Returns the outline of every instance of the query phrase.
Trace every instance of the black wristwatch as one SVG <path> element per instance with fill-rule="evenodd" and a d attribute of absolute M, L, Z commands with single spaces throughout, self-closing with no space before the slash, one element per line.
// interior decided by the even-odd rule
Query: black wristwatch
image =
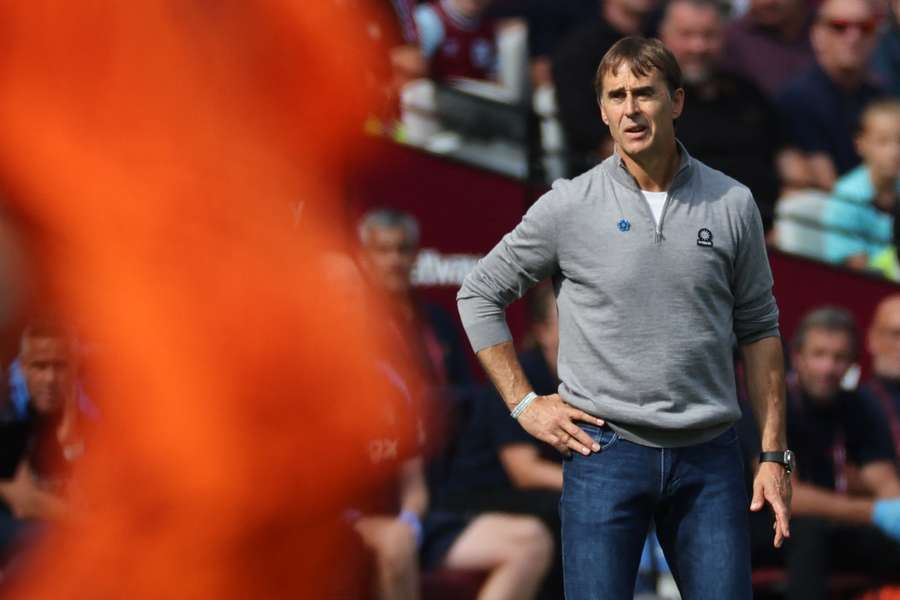
<path fill-rule="evenodd" d="M 783 450 L 785 451 L 769 452 L 761 452 L 759 458 L 760 462 L 775 462 L 781 464 L 784 468 L 786 473 L 790 475 L 795 468 L 795 456 L 792 450 Z"/>

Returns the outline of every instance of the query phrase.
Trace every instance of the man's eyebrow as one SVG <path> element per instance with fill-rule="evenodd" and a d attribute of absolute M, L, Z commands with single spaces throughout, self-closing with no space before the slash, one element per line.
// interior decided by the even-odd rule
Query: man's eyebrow
<path fill-rule="evenodd" d="M 646 85 L 648 86 L 643 86 L 632 88 L 631 89 L 632 94 L 640 94 L 655 93 L 655 88 L 651 85 Z M 620 94 L 624 94 L 626 92 L 626 88 L 623 86 L 607 90 L 608 95 Z"/>

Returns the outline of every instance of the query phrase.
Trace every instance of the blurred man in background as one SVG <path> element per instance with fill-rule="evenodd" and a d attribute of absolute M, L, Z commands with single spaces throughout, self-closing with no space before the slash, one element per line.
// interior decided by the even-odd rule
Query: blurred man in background
<path fill-rule="evenodd" d="M 900 0 L 893 0 L 890 4 L 889 16 L 890 20 L 882 33 L 876 50 L 873 59 L 875 69 L 888 91 L 895 96 L 900 96 Z"/>
<path fill-rule="evenodd" d="M 879 406 L 890 429 L 896 457 L 900 459 L 900 294 L 893 294 L 882 300 L 877 307 L 867 337 L 867 348 L 871 356 L 873 377 L 862 386 L 861 392 Z"/>
<path fill-rule="evenodd" d="M 21 535 L 37 522 L 56 520 L 68 514 L 70 509 L 66 496 L 69 466 L 81 456 L 84 450 L 84 428 L 78 405 L 77 377 L 78 363 L 74 339 L 63 327 L 50 323 L 35 323 L 28 326 L 21 335 L 19 355 L 13 372 L 11 395 L 3 400 L 2 415 L 4 432 L 0 454 L 4 463 L 2 467 L 9 479 L 0 482 L 0 495 L 7 550 L 12 550 L 9 545 L 21 541 Z M 17 374 L 21 374 L 24 391 L 17 386 Z"/>
<path fill-rule="evenodd" d="M 828 574 L 841 569 L 894 577 L 900 574 L 900 483 L 895 472 L 893 447 L 877 407 L 857 394 L 841 390 L 841 380 L 857 355 L 857 333 L 852 316 L 842 309 L 821 308 L 806 315 L 798 327 L 792 345 L 793 373 L 788 375 L 787 443 L 800 455 L 794 486 L 792 540 L 785 548 L 789 580 L 787 598 L 791 600 L 827 598 Z M 756 530 L 759 538 L 769 537 L 768 526 Z"/>
<path fill-rule="evenodd" d="M 403 354 L 414 364 L 419 364 L 429 380 L 418 402 L 424 405 L 425 458 L 428 462 L 430 509 L 422 524 L 421 566 L 426 569 L 438 567 L 488 572 L 479 594 L 479 600 L 518 600 L 533 598 L 551 565 L 554 547 L 551 534 L 538 518 L 495 511 L 477 514 L 455 510 L 456 506 L 448 506 L 447 496 L 460 486 L 465 487 L 468 481 L 460 479 L 453 468 L 457 448 L 466 442 L 457 438 L 463 431 L 463 408 L 472 395 L 468 366 L 455 325 L 442 309 L 417 297 L 412 286 L 412 272 L 419 247 L 419 225 L 413 216 L 397 210 L 378 208 L 369 211 L 361 218 L 359 226 L 363 268 L 374 288 L 389 298 L 397 343 L 404 346 Z"/>
<path fill-rule="evenodd" d="M 637 34 L 652 35 L 656 30 L 654 22 L 657 8 L 660 4 L 658 0 L 604 0 L 598 17 L 576 29 L 561 42 L 552 59 L 552 71 L 556 94 L 559 118 L 561 122 L 570 154 L 570 175 L 577 174 L 595 165 L 612 152 L 612 143 L 607 129 L 598 117 L 599 111 L 595 94 L 589 83 L 594 77 L 597 65 L 614 43 L 624 36 Z"/>
<path fill-rule="evenodd" d="M 813 64 L 814 58 L 809 36 L 811 13 L 808 2 L 804 0 L 751 0 L 748 13 L 728 25 L 724 57 L 727 68 L 751 80 L 770 98 L 776 97 L 786 84 Z"/>
<path fill-rule="evenodd" d="M 427 60 L 430 76 L 439 81 L 456 77 L 479 79 L 491 79 L 495 75 L 497 56 L 495 22 L 484 15 L 492 0 L 434 0 L 415 9 L 415 18 L 419 33 L 421 50 Z"/>
<path fill-rule="evenodd" d="M 883 95 L 883 91 L 870 76 L 870 62 L 877 38 L 878 16 L 869 0 L 826 0 L 819 8 L 811 33 L 811 37 L 817 63 L 785 87 L 778 99 L 782 122 L 791 151 L 782 161 L 781 172 L 786 185 L 793 188 L 814 188 L 830 190 L 838 177 L 858 165 L 860 158 L 854 147 L 853 140 L 864 106 Z"/>
<path fill-rule="evenodd" d="M 660 38 L 676 57 L 683 73 L 687 107 L 676 123 L 678 139 L 687 146 L 698 159 L 736 179 L 751 189 L 767 231 L 771 227 L 775 202 L 780 192 L 775 166 L 780 137 L 778 120 L 774 108 L 754 84 L 742 77 L 723 70 L 724 18 L 717 0 L 672 0 L 667 4 L 660 26 Z"/>

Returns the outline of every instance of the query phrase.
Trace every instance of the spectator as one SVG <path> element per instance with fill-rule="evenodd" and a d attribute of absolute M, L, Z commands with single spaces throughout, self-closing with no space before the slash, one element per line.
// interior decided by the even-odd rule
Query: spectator
<path fill-rule="evenodd" d="M 783 125 L 792 151 L 783 158 L 781 167 L 783 181 L 792 188 L 814 188 L 830 190 L 838 177 L 855 167 L 860 161 L 853 145 L 853 139 L 863 107 L 883 94 L 882 89 L 870 79 L 869 66 L 876 39 L 877 19 L 869 0 L 825 0 L 819 9 L 812 31 L 812 41 L 817 64 L 800 75 L 783 90 L 778 100 Z"/>
<path fill-rule="evenodd" d="M 660 39 L 672 52 L 681 66 L 686 96 L 686 109 L 676 123 L 678 137 L 691 151 L 696 158 L 736 179 L 751 188 L 767 230 L 771 227 L 775 202 L 779 193 L 779 183 L 775 172 L 776 156 L 779 145 L 779 124 L 774 108 L 752 82 L 722 69 L 724 26 L 720 5 L 716 0 L 671 0 L 667 6 L 660 27 Z"/>
<path fill-rule="evenodd" d="M 83 424 L 79 413 L 77 385 L 78 363 L 73 337 L 61 327 L 51 323 L 33 323 L 22 332 L 16 372 L 21 373 L 28 395 L 16 394 L 15 380 L 9 398 L 2 408 L 3 437 L 2 444 L 3 469 L 11 478 L 0 483 L 0 500 L 2 504 L 2 528 L 7 551 L 35 528 L 35 523 L 57 520 L 70 512 L 70 503 L 65 499 L 68 482 L 68 466 L 82 455 L 84 448 Z"/>
<path fill-rule="evenodd" d="M 599 117 L 599 109 L 595 90 L 592 85 L 597 67 L 607 50 L 623 36 L 635 34 L 654 35 L 656 10 L 659 0 L 604 0 L 600 17 L 574 30 L 560 45 L 552 59 L 552 70 L 556 93 L 559 115 L 570 154 L 569 169 L 572 174 L 581 173 L 612 153 L 612 145 L 607 128 Z"/>
<path fill-rule="evenodd" d="M 360 222 L 359 235 L 363 250 L 362 257 L 363 270 L 376 291 L 387 298 L 398 330 L 409 337 L 410 354 L 435 386 L 465 386 L 471 383 L 468 362 L 456 326 L 450 316 L 438 306 L 424 301 L 414 293 L 411 276 L 418 250 L 419 230 L 417 221 L 410 214 L 388 209 L 375 209 L 366 213 Z"/>
<path fill-rule="evenodd" d="M 882 300 L 877 307 L 867 337 L 867 348 L 871 356 L 873 376 L 861 389 L 862 393 L 876 403 L 880 408 L 890 428 L 896 456 L 900 458 L 900 294 L 893 294 Z"/>
<path fill-rule="evenodd" d="M 372 98 L 370 120 L 379 123 L 379 129 L 389 126 L 399 115 L 399 92 L 408 81 L 426 76 L 427 66 L 418 46 L 418 39 L 411 11 L 410 0 L 380 0 L 376 2 L 365 0 L 345 0 L 340 7 L 349 14 L 346 22 L 357 24 L 358 34 L 367 46 L 366 50 L 373 59 L 368 64 L 360 79 Z M 357 17 L 361 14 L 366 17 L 362 20 Z"/>
<path fill-rule="evenodd" d="M 838 180 L 823 213 L 823 221 L 828 230 L 825 238 L 824 251 L 826 260 L 859 269 L 866 269 L 872 259 L 887 250 L 892 250 L 894 215 L 897 209 L 900 192 L 900 100 L 881 100 L 868 106 L 862 116 L 860 130 L 856 139 L 856 146 L 864 163 Z"/>
<path fill-rule="evenodd" d="M 900 0 L 894 0 L 891 4 L 890 19 L 880 38 L 879 42 L 874 54 L 874 68 L 888 91 L 895 97 L 900 96 Z"/>
<path fill-rule="evenodd" d="M 553 553 L 553 540 L 547 528 L 534 517 L 495 512 L 473 516 L 446 509 L 445 494 L 448 479 L 445 461 L 433 460 L 429 481 L 433 509 L 427 514 L 423 524 L 422 566 L 487 571 L 488 576 L 479 593 L 479 600 L 526 599 L 534 597 L 550 566 Z M 364 269 L 373 284 L 393 301 L 397 331 L 403 332 L 412 359 L 419 362 L 436 387 L 434 399 L 457 409 L 468 394 L 468 370 L 454 325 L 442 310 L 417 299 L 412 289 L 411 274 L 418 248 L 419 236 L 418 224 L 411 215 L 388 209 L 374 209 L 365 214 L 360 223 L 359 234 L 362 244 Z M 444 453 L 452 453 L 457 441 L 454 437 L 445 444 Z M 429 419 L 429 436 L 434 434 L 434 419 Z"/>
<path fill-rule="evenodd" d="M 789 578 L 787 600 L 827 598 L 827 574 L 842 569 L 895 577 L 900 571 L 900 488 L 893 461 L 894 455 L 889 436 L 876 407 L 857 394 L 841 390 L 840 383 L 847 369 L 856 358 L 857 346 L 856 328 L 852 317 L 843 309 L 821 308 L 806 315 L 799 325 L 792 344 L 792 363 L 794 370 L 788 377 L 787 429 L 789 446 L 796 449 L 798 459 L 794 485 L 792 531 L 791 541 L 786 547 L 786 560 Z M 767 523 L 756 533 L 766 538 L 772 534 Z M 863 495 L 850 494 L 858 486 Z"/>
<path fill-rule="evenodd" d="M 532 86 L 536 88 L 553 83 L 550 59 L 557 47 L 568 34 L 582 24 L 595 19 L 599 16 L 601 3 L 599 0 L 567 0 L 562 2 L 552 0 L 495 0 L 493 14 L 505 17 L 511 16 L 522 17 L 526 20 L 528 27 L 528 40 Z"/>
<path fill-rule="evenodd" d="M 439 81 L 456 77 L 479 79 L 492 79 L 496 73 L 497 52 L 495 36 L 495 22 L 484 15 L 492 0 L 434 0 L 417 8 L 415 14 L 422 52 L 428 61 L 431 78 Z"/>
<path fill-rule="evenodd" d="M 405 383 L 396 371 L 382 362 L 382 370 L 393 388 L 391 397 L 384 399 L 384 422 L 377 427 L 377 433 L 367 443 L 367 457 L 372 471 L 379 473 L 380 489 L 367 490 L 367 497 L 360 499 L 360 505 L 348 511 L 347 515 L 364 544 L 374 555 L 375 571 L 373 586 L 376 597 L 385 600 L 418 600 L 420 596 L 418 559 L 417 554 L 423 535 L 422 521 L 428 504 L 428 494 L 420 448 L 415 443 L 416 434 L 412 426 L 416 421 L 414 402 Z"/>
<path fill-rule="evenodd" d="M 730 70 L 751 80 L 770 98 L 774 98 L 788 82 L 812 65 L 814 61 L 812 47 L 809 39 L 811 16 L 808 4 L 805 0 L 751 0 L 749 11 L 730 25 L 726 33 L 725 66 Z"/>

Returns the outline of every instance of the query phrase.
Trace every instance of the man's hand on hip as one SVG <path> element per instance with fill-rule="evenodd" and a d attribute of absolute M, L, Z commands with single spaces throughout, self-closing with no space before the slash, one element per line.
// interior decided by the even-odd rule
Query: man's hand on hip
<path fill-rule="evenodd" d="M 568 454 L 570 450 L 586 455 L 600 451 L 600 447 L 587 433 L 573 422 L 581 421 L 602 427 L 605 422 L 563 402 L 557 393 L 546 396 L 538 396 L 518 418 L 519 423 L 531 435 L 551 445 L 564 454 Z"/>
<path fill-rule="evenodd" d="M 792 492 L 790 477 L 782 465 L 774 462 L 763 462 L 759 465 L 753 484 L 753 497 L 749 510 L 756 512 L 762 509 L 766 502 L 770 504 L 774 513 L 775 519 L 773 526 L 775 531 L 774 538 L 774 547 L 780 548 L 784 539 L 790 537 L 790 531 L 789 527 Z"/>

